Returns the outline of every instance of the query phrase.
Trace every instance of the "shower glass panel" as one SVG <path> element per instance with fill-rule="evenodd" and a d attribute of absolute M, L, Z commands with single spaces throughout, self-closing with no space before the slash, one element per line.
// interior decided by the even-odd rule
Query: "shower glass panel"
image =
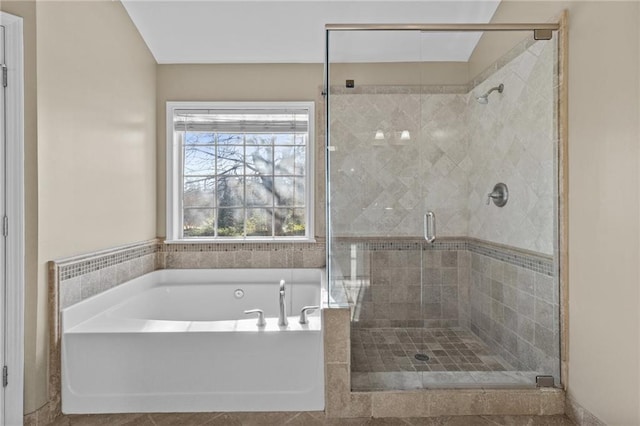
<path fill-rule="evenodd" d="M 536 387 L 536 376 L 552 376 L 560 386 L 559 311 L 558 229 L 557 35 L 550 40 L 534 40 L 533 32 L 449 32 L 370 30 L 327 30 L 327 216 L 330 303 L 351 306 L 351 369 L 353 390 L 365 391 L 449 387 Z M 426 221 L 428 212 L 435 216 L 435 223 Z M 504 183 L 499 192 L 492 192 L 497 183 Z"/>

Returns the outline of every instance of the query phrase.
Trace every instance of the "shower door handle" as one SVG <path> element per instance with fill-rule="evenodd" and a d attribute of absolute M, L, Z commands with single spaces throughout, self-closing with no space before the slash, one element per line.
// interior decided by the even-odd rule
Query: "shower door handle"
<path fill-rule="evenodd" d="M 434 243 L 436 236 L 436 230 L 435 215 L 432 211 L 428 211 L 424 216 L 424 234 L 425 240 L 429 243 Z"/>

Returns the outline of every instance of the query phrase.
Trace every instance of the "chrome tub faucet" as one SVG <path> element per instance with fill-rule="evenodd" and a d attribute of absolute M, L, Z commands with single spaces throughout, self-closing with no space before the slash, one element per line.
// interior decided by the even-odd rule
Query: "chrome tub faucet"
<path fill-rule="evenodd" d="M 279 317 L 278 326 L 287 326 L 288 322 L 286 313 L 285 294 L 285 280 L 280 280 L 279 299 Z"/>
<path fill-rule="evenodd" d="M 309 313 L 315 310 L 319 309 L 319 306 L 304 306 L 301 310 L 299 321 L 300 324 L 308 324 L 308 313 Z"/>

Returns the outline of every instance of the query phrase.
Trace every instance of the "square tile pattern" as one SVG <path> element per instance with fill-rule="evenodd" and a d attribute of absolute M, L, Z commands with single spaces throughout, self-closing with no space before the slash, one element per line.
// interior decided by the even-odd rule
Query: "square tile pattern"
<path fill-rule="evenodd" d="M 353 372 L 432 371 L 499 371 L 514 370 L 511 366 L 499 356 L 491 351 L 489 347 L 470 332 L 459 327 L 430 329 L 420 328 L 352 328 L 351 341 L 351 367 Z M 427 361 L 416 358 L 416 354 L 429 356 Z"/>
<path fill-rule="evenodd" d="M 351 391 L 379 391 L 421 389 L 504 387 L 515 387 L 520 388 L 535 387 L 535 377 L 541 373 L 533 371 L 518 371 L 470 332 L 459 327 L 427 329 L 421 328 L 353 328 L 351 332 Z"/>

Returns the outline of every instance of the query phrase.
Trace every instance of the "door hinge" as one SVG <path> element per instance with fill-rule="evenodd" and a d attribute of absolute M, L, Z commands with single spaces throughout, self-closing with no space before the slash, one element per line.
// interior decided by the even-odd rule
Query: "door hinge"
<path fill-rule="evenodd" d="M 553 387 L 555 386 L 554 382 L 554 378 L 553 376 L 543 375 L 538 375 L 540 376 L 536 376 L 536 381 L 537 387 Z"/>
<path fill-rule="evenodd" d="M 8 236 L 9 226 L 9 220 L 7 216 L 4 216 L 3 221 L 3 236 L 6 237 Z"/>
<path fill-rule="evenodd" d="M 7 87 L 8 83 L 8 73 L 7 66 L 4 64 L 0 64 L 0 66 L 2 69 L 2 81 L 3 87 Z"/>
<path fill-rule="evenodd" d="M 8 367 L 5 365 L 3 368 L 2 377 L 2 381 L 3 387 L 7 387 L 8 383 Z"/>

